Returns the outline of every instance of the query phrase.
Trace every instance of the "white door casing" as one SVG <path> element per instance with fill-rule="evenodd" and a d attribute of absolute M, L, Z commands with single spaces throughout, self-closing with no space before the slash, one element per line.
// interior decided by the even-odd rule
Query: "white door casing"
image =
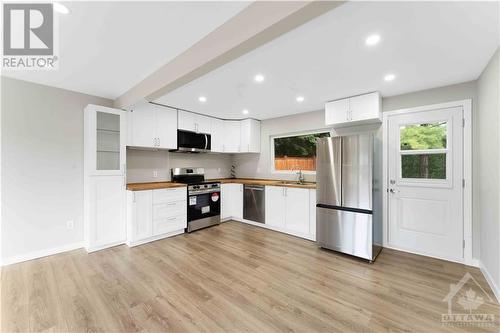
<path fill-rule="evenodd" d="M 384 115 L 384 137 L 386 144 L 384 148 L 384 183 L 386 187 L 384 205 L 384 219 L 385 223 L 384 238 L 384 246 L 458 262 L 472 264 L 471 235 L 471 204 L 470 189 L 471 185 L 470 148 L 470 100 L 389 112 Z M 446 127 L 446 146 L 433 149 L 418 150 L 401 147 L 400 142 L 401 129 L 411 125 L 428 124 Z M 421 167 L 423 158 L 428 164 L 431 158 L 442 161 L 445 155 L 444 170 L 433 164 L 438 173 L 431 170 L 427 174 L 420 169 L 419 174 L 414 174 L 405 167 L 406 176 L 402 171 L 402 159 L 419 161 Z M 468 183 L 469 189 L 463 186 Z"/>

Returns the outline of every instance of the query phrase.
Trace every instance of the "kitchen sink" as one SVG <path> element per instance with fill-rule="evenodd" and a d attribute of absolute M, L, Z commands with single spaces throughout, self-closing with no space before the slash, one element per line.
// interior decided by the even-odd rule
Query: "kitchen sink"
<path fill-rule="evenodd" d="M 280 181 L 279 184 L 286 185 L 309 185 L 309 184 L 305 182 L 291 181 Z"/>

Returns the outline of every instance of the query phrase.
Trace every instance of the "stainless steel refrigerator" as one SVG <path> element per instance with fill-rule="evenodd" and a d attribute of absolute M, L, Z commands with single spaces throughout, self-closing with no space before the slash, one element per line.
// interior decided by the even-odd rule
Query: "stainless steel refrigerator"
<path fill-rule="evenodd" d="M 369 260 L 374 261 L 382 247 L 382 231 L 380 179 L 379 154 L 374 154 L 375 148 L 375 138 L 373 134 L 361 134 L 355 135 L 317 139 L 317 169 L 316 173 L 317 189 L 316 224 L 316 241 L 320 247 L 337 251 Z"/>

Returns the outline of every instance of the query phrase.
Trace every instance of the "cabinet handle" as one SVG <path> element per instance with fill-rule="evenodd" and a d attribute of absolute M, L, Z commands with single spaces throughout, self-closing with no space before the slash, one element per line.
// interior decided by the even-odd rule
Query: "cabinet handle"
<path fill-rule="evenodd" d="M 161 141 L 159 137 L 158 139 L 158 147 L 162 146 L 161 145 Z"/>

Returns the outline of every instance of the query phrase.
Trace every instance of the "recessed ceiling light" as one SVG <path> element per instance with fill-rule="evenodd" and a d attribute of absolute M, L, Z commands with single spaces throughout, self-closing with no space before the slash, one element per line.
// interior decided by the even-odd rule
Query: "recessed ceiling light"
<path fill-rule="evenodd" d="M 249 110 L 245 109 L 243 109 L 242 112 L 244 114 L 248 114 L 249 112 Z"/>
<path fill-rule="evenodd" d="M 53 6 L 54 11 L 55 11 L 61 14 L 69 14 L 69 12 L 70 12 L 68 8 L 62 4 L 54 1 Z"/>
<path fill-rule="evenodd" d="M 205 96 L 201 96 L 198 98 L 199 102 L 204 103 L 208 100 L 207 99 Z"/>
<path fill-rule="evenodd" d="M 304 101 L 305 97 L 304 99 L 304 96 L 297 96 L 296 99 L 296 101 L 300 103 Z"/>
<path fill-rule="evenodd" d="M 392 81 L 397 77 L 393 74 L 388 74 L 384 76 L 384 80 L 387 81 Z"/>
<path fill-rule="evenodd" d="M 254 81 L 260 83 L 264 81 L 265 79 L 265 77 L 261 74 L 257 74 L 256 76 L 255 74 Z"/>
<path fill-rule="evenodd" d="M 378 44 L 381 38 L 380 35 L 376 34 L 374 34 L 369 36 L 368 36 L 365 41 L 366 45 L 371 46 Z"/>

